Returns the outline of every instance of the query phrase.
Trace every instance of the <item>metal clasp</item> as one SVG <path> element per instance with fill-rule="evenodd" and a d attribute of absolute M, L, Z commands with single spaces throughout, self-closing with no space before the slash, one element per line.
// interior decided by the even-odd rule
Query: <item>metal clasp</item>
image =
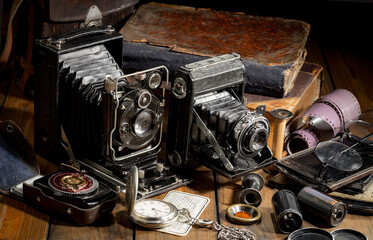
<path fill-rule="evenodd" d="M 195 223 L 197 226 L 207 228 L 211 227 L 214 223 L 214 221 L 210 219 L 198 219 L 200 220 L 196 220 Z"/>
<path fill-rule="evenodd" d="M 64 38 L 62 38 L 55 40 L 52 38 L 48 38 L 47 40 L 47 44 L 52 45 L 54 45 L 59 51 L 61 48 L 62 44 L 66 43 L 66 39 Z"/>

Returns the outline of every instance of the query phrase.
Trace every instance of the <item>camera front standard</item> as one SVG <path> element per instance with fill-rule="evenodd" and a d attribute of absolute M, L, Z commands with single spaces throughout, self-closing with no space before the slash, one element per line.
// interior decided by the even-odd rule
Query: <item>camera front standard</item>
<path fill-rule="evenodd" d="M 233 53 L 212 58 L 181 67 L 177 73 L 173 83 L 167 135 L 167 159 L 173 166 L 180 166 L 186 164 L 188 160 L 196 158 L 207 166 L 228 177 L 233 178 L 273 163 L 272 154 L 267 145 L 269 133 L 269 122 L 264 116 L 266 106 L 260 106 L 254 111 L 248 110 L 244 103 L 244 79 L 245 69 L 238 54 Z"/>

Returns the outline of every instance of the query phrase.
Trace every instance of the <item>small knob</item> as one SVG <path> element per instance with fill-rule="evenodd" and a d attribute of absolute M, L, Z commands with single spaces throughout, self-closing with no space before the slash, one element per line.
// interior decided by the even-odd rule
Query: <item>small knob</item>
<path fill-rule="evenodd" d="M 138 172 L 138 178 L 140 179 L 144 179 L 145 177 L 145 171 L 141 169 L 139 169 Z"/>
<path fill-rule="evenodd" d="M 157 163 L 156 166 L 156 171 L 159 172 L 163 172 L 164 168 L 164 167 L 163 163 Z"/>

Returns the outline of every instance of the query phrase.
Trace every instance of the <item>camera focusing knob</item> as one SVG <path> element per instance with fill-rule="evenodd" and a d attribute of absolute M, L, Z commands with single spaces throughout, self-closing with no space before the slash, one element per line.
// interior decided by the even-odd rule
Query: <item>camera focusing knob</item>
<path fill-rule="evenodd" d="M 186 83 L 184 79 L 180 77 L 179 77 L 174 80 L 174 85 L 172 89 L 172 92 L 174 96 L 178 99 L 183 99 L 186 95 L 187 88 Z"/>
<path fill-rule="evenodd" d="M 105 85 L 105 90 L 109 93 L 114 92 L 116 88 L 116 83 L 111 75 L 108 75 L 108 77 L 107 75 L 104 83 Z"/>
<path fill-rule="evenodd" d="M 181 165 L 182 164 L 182 160 L 181 157 L 177 151 L 177 150 L 173 149 L 175 150 L 173 150 L 169 153 L 167 157 L 168 161 L 172 166 L 177 167 Z"/>
<path fill-rule="evenodd" d="M 164 167 L 163 163 L 156 163 L 156 170 L 158 173 L 162 173 L 164 169 Z"/>
<path fill-rule="evenodd" d="M 126 122 L 122 124 L 120 128 L 120 134 L 124 134 L 128 132 L 130 129 L 129 124 Z"/>
<path fill-rule="evenodd" d="M 151 74 L 148 79 L 148 84 L 149 88 L 154 89 L 158 88 L 161 84 L 162 82 L 162 78 L 160 73 L 159 72 L 155 72 Z"/>
<path fill-rule="evenodd" d="M 141 169 L 139 169 L 138 172 L 138 177 L 141 181 L 142 180 L 145 178 L 145 170 Z"/>
<path fill-rule="evenodd" d="M 136 94 L 135 99 L 136 99 L 135 101 L 136 107 L 143 108 L 145 108 L 149 106 L 152 100 L 152 96 L 150 92 L 148 90 L 144 89 L 142 89 Z"/>

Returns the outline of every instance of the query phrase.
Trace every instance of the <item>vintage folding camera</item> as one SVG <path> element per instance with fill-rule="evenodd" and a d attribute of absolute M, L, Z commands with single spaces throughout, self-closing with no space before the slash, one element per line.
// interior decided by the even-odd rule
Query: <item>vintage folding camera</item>
<path fill-rule="evenodd" d="M 117 192 L 111 188 L 94 175 L 82 172 L 68 165 L 62 165 L 60 170 L 46 176 L 40 176 L 38 162 L 32 147 L 26 139 L 18 126 L 13 122 L 8 120 L 0 122 L 0 153 L 2 157 L 0 161 L 1 169 L 0 192 L 13 198 L 24 201 L 29 204 L 48 213 L 55 213 L 67 220 L 83 225 L 91 224 L 100 218 L 110 213 L 114 208 L 116 204 L 118 196 Z"/>
<path fill-rule="evenodd" d="M 267 144 L 269 133 L 269 122 L 264 116 L 266 106 L 260 106 L 254 111 L 249 111 L 244 104 L 244 80 L 245 68 L 238 54 L 233 53 L 212 58 L 180 67 L 173 82 L 168 125 L 166 154 L 169 162 L 174 166 L 182 166 L 188 164 L 189 160 L 196 159 L 225 176 L 231 178 L 237 177 L 254 170 L 267 166 L 275 161 Z"/>
<path fill-rule="evenodd" d="M 352 120 L 345 124 L 343 133 L 333 140 L 321 142 L 315 146 L 298 152 L 285 157 L 279 160 L 276 165 L 281 171 L 289 177 L 305 185 L 312 185 L 323 191 L 333 191 L 373 174 L 373 124 L 359 120 Z"/>
<path fill-rule="evenodd" d="M 50 38 L 36 41 L 35 68 L 36 75 L 35 98 L 35 152 L 48 159 L 60 161 L 66 160 L 66 155 L 61 146 L 60 125 L 64 128 L 80 167 L 98 175 L 113 187 L 118 186 L 125 187 L 125 180 L 130 167 L 136 164 L 140 171 L 139 195 L 143 197 L 157 194 L 184 185 L 190 181 L 170 172 L 168 165 L 164 162 L 158 161 L 157 156 L 161 148 L 163 115 L 165 102 L 165 91 L 161 82 L 168 82 L 168 69 L 162 66 L 127 75 L 122 72 L 122 36 L 110 28 L 89 28 Z"/>

